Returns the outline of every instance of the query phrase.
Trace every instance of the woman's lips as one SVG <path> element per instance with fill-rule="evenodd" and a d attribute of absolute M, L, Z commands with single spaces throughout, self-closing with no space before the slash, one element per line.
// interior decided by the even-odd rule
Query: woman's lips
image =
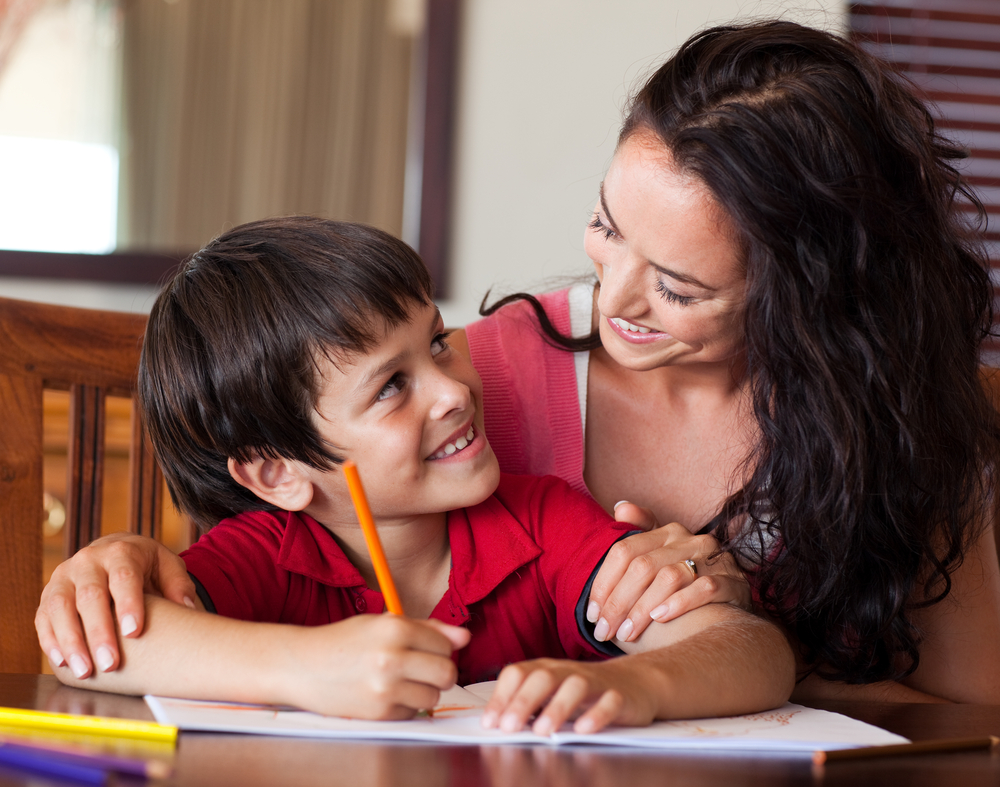
<path fill-rule="evenodd" d="M 658 341 L 667 338 L 671 338 L 669 334 L 642 326 L 635 325 L 621 318 L 613 317 L 608 317 L 607 321 L 612 330 L 626 341 L 631 343 L 642 344 Z"/>

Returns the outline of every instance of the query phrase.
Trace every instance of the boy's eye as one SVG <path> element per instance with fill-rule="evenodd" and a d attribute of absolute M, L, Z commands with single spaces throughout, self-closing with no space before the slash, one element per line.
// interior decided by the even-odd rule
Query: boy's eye
<path fill-rule="evenodd" d="M 381 401 L 390 398 L 402 392 L 404 384 L 401 374 L 396 374 L 387 382 L 379 392 L 376 400 Z"/>
<path fill-rule="evenodd" d="M 436 356 L 450 347 L 447 340 L 451 332 L 442 332 L 435 335 L 431 343 L 431 350 L 432 356 Z"/>

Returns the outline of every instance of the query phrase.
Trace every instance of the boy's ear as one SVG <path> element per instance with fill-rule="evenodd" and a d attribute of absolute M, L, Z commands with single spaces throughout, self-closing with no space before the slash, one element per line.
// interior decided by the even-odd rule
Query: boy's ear
<path fill-rule="evenodd" d="M 286 511 L 301 511 L 311 503 L 314 491 L 312 483 L 301 464 L 293 460 L 283 458 L 277 459 L 259 457 L 247 463 L 240 463 L 230 457 L 228 461 L 228 467 L 231 477 L 239 484 L 254 493 L 257 497 Z"/>

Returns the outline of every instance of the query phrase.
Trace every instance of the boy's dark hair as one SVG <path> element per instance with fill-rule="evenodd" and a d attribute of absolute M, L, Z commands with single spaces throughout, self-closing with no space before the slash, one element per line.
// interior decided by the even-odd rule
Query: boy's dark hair
<path fill-rule="evenodd" d="M 226 232 L 188 259 L 158 297 L 149 316 L 139 370 L 138 399 L 151 440 L 175 504 L 204 529 L 237 512 L 274 508 L 231 479 L 227 465 L 230 457 L 244 463 L 260 456 L 298 460 L 318 468 L 329 468 L 343 460 L 320 436 L 311 420 L 319 389 L 317 361 L 321 353 L 336 363 L 353 354 L 368 351 L 379 339 L 382 331 L 406 322 L 414 304 L 431 303 L 434 288 L 420 256 L 403 242 L 373 227 L 302 216 L 253 221 Z"/>

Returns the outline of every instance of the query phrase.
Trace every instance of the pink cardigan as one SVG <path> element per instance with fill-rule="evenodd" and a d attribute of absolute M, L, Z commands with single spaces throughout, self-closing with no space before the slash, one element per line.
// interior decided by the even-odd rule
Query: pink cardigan
<path fill-rule="evenodd" d="M 505 307 L 493 315 L 468 325 L 466 329 L 472 362 L 481 376 L 484 388 L 483 403 L 486 432 L 503 472 L 515 474 L 554 475 L 565 480 L 576 490 L 590 496 L 583 480 L 584 437 L 574 364 L 574 353 L 554 347 L 545 340 L 533 311 L 528 303 L 521 301 Z M 559 332 L 567 335 L 571 333 L 568 289 L 539 296 L 549 318 Z"/>

